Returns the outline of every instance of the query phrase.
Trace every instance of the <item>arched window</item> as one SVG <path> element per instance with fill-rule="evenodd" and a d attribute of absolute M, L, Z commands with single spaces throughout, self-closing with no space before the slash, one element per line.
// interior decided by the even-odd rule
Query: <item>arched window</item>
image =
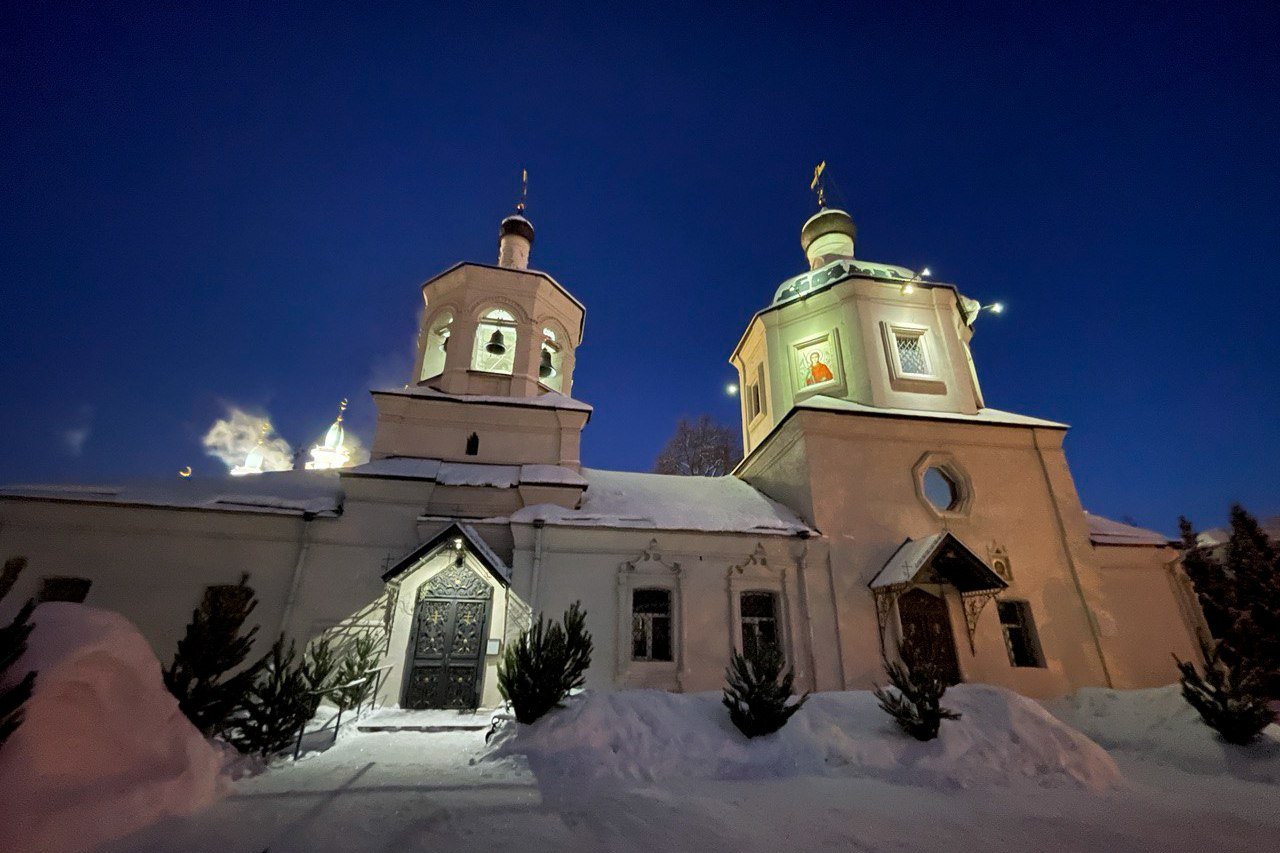
<path fill-rule="evenodd" d="M 563 353 L 562 344 L 558 339 L 554 330 L 550 328 L 544 328 L 542 332 L 543 338 L 540 355 L 539 370 L 539 381 L 548 388 L 559 391 L 563 386 Z"/>
<path fill-rule="evenodd" d="M 427 330 L 425 347 L 422 360 L 422 368 L 419 382 L 443 373 L 452 323 L 454 318 L 452 312 L 446 310 L 438 314 L 431 322 Z"/>
<path fill-rule="evenodd" d="M 495 373 L 512 374 L 517 337 L 514 315 L 503 309 L 491 309 L 483 315 L 477 327 L 471 367 L 476 370 Z"/>

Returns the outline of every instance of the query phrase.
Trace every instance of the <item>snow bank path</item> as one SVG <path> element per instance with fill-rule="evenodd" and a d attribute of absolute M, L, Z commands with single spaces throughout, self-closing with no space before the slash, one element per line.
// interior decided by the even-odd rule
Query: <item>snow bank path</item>
<path fill-rule="evenodd" d="M 220 853 L 327 853 L 331 851 L 634 851 L 638 853 L 809 850 L 902 851 L 1193 851 L 1256 851 L 1280 849 L 1280 797 L 1275 786 L 1226 776 L 1194 776 L 1173 768 L 1135 765 L 1133 756 L 1121 757 L 1121 768 L 1134 783 L 1128 789 L 1102 794 L 1071 788 L 1047 789 L 1032 785 L 959 789 L 897 784 L 873 779 L 811 776 L 748 780 L 671 780 L 655 783 L 536 777 L 520 759 L 470 762 L 484 752 L 483 733 L 350 733 L 328 751 L 239 782 L 236 793 L 195 818 L 174 818 L 101 849 L 102 853 L 178 851 Z"/>

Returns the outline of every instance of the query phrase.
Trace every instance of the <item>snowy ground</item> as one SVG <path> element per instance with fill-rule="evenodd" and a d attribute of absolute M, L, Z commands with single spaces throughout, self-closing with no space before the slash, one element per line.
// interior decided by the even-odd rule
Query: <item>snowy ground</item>
<path fill-rule="evenodd" d="M 765 751 L 747 758 L 714 723 L 706 697 L 577 699 L 555 726 L 500 737 L 496 747 L 486 747 L 483 732 L 346 732 L 332 748 L 240 781 L 231 795 L 195 817 L 171 818 L 100 850 L 307 853 L 330 851 L 654 851 L 834 850 L 895 851 L 1172 850 L 1255 851 L 1280 849 L 1280 734 L 1274 729 L 1244 760 L 1184 711 L 1174 690 L 1128 692 L 1086 691 L 1052 709 L 1110 752 L 1099 759 L 1091 742 L 1065 727 L 1055 754 L 1043 752 L 1038 774 L 995 785 L 953 774 L 950 782 L 879 772 L 877 750 L 837 748 L 838 768 L 802 762 L 782 769 Z M 808 742 L 841 743 L 838 727 L 858 726 L 865 693 L 818 696 L 793 719 L 792 748 Z M 962 763 L 977 749 L 983 763 L 1024 761 L 1010 749 L 1023 732 L 1048 731 L 1058 724 L 1032 709 L 1015 710 L 1015 735 L 991 746 L 953 729 L 952 745 L 939 751 Z M 435 725 L 477 724 L 476 718 L 437 714 L 418 718 L 402 713 L 361 722 Z M 982 688 L 957 689 L 954 698 L 972 717 L 992 712 Z M 1113 761 L 1124 780 L 1103 790 L 1062 774 L 1072 765 L 1087 782 Z M 687 716 L 683 742 L 661 736 L 673 712 Z M 581 729 L 583 738 L 566 737 L 570 721 Z M 873 742 L 892 733 L 878 728 L 867 736 Z M 672 756 L 687 756 L 688 776 Z"/>

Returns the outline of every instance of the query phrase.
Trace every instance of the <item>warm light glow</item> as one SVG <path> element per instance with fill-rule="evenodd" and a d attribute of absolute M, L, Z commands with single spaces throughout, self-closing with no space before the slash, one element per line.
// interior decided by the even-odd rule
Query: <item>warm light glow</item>
<path fill-rule="evenodd" d="M 925 267 L 919 272 L 920 277 L 927 277 L 931 276 L 931 272 L 929 268 Z"/>
<path fill-rule="evenodd" d="M 1003 303 L 997 302 L 990 305 L 992 312 L 998 314 L 1003 312 L 1005 307 Z"/>
<path fill-rule="evenodd" d="M 908 282 L 902 286 L 902 293 L 905 295 L 911 295 L 915 291 L 914 285 L 910 282 Z"/>
<path fill-rule="evenodd" d="M 731 383 L 726 386 L 726 393 L 731 396 L 736 396 L 739 390 L 738 385 L 734 383 Z"/>

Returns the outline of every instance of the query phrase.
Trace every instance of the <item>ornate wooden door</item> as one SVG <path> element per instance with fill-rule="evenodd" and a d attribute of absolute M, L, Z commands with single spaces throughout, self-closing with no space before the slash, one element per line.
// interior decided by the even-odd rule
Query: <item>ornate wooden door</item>
<path fill-rule="evenodd" d="M 904 640 L 913 643 L 923 656 L 937 665 L 944 680 L 951 685 L 961 682 L 956 646 L 946 602 L 942 597 L 933 595 L 916 587 L 904 593 L 898 598 L 898 609 Z"/>
<path fill-rule="evenodd" d="M 492 587 L 474 571 L 464 564 L 452 564 L 419 588 L 410 643 L 408 671 L 402 706 L 406 708 L 472 709 L 478 706 L 488 635 L 487 629 L 492 605 Z"/>

